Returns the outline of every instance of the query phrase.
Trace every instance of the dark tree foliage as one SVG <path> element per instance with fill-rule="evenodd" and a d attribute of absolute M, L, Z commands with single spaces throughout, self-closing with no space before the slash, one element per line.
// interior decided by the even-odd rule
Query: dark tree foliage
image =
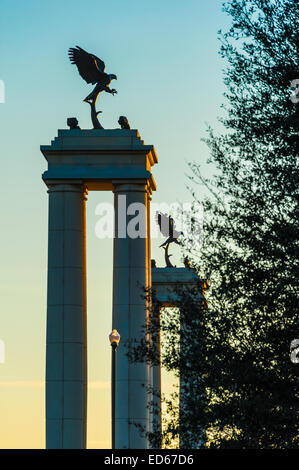
<path fill-rule="evenodd" d="M 297 185 L 298 127 L 296 120 L 296 106 L 290 99 L 291 80 L 299 77 L 298 3 L 294 0 L 234 0 L 224 4 L 224 9 L 232 17 L 232 25 L 229 31 L 222 35 L 221 55 L 228 63 L 225 73 L 226 93 L 226 117 L 222 122 L 227 131 L 219 137 L 210 128 L 207 142 L 211 152 L 210 160 L 217 168 L 217 175 L 210 182 L 203 178 L 198 163 L 191 164 L 195 181 L 204 183 L 211 189 L 213 197 L 205 201 L 204 244 L 202 251 L 201 265 L 210 281 L 208 320 L 215 333 L 214 340 L 206 346 L 210 369 L 206 385 L 215 397 L 210 425 L 211 430 L 210 445 L 217 447 L 245 448 L 294 447 L 298 428 L 298 409 L 296 405 L 296 374 L 299 365 L 290 362 L 290 342 L 298 336 L 297 321 L 298 195 Z"/>
<path fill-rule="evenodd" d="M 171 347 L 161 360 L 168 370 L 180 371 L 185 406 L 177 423 L 171 413 L 170 428 L 173 436 L 180 434 L 182 447 L 239 448 L 293 448 L 298 446 L 298 409 L 297 382 L 298 364 L 290 360 L 290 343 L 299 336 L 297 320 L 298 238 L 298 103 L 290 99 L 292 79 L 299 79 L 299 9 L 297 0 L 229 0 L 223 7 L 232 20 L 231 28 L 225 33 L 220 32 L 222 56 L 225 62 L 224 80 L 227 87 L 223 135 L 218 136 L 209 128 L 207 143 L 210 149 L 210 162 L 216 169 L 214 178 L 206 180 L 197 161 L 191 164 L 194 197 L 204 205 L 203 245 L 200 252 L 194 255 L 193 264 L 199 272 L 209 279 L 210 288 L 207 294 L 208 308 L 195 304 L 192 295 L 185 295 L 180 299 L 181 322 L 174 321 L 170 313 L 162 325 L 163 332 L 176 345 L 181 334 L 180 353 Z M 209 188 L 211 196 L 202 201 L 198 196 L 195 184 Z M 184 333 L 186 328 L 193 328 L 192 342 Z"/>

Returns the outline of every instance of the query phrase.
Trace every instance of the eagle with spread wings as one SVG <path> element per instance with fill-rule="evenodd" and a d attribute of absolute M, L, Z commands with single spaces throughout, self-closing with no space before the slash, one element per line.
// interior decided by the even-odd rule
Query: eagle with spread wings
<path fill-rule="evenodd" d="M 181 244 L 178 240 L 179 236 L 184 234 L 180 232 L 175 229 L 174 219 L 166 214 L 161 213 L 157 212 L 156 215 L 156 220 L 159 226 L 161 233 L 166 237 L 167 237 L 166 241 L 159 246 L 164 248 L 165 252 L 165 261 L 167 267 L 173 267 L 169 259 L 171 255 L 168 254 L 169 245 L 172 243 Z"/>
<path fill-rule="evenodd" d="M 104 91 L 113 95 L 118 92 L 114 89 L 110 89 L 109 85 L 113 79 L 117 80 L 117 76 L 113 74 L 109 74 L 105 73 L 105 63 L 101 59 L 94 55 L 87 52 L 79 46 L 74 47 L 76 48 L 70 48 L 68 53 L 71 63 L 76 65 L 78 69 L 80 75 L 87 83 L 96 84 L 94 90 L 83 100 L 86 102 L 93 103 L 95 104 L 99 94 Z"/>
<path fill-rule="evenodd" d="M 170 243 L 175 242 L 176 244 L 180 244 L 177 240 L 179 236 L 183 234 L 182 232 L 179 232 L 175 229 L 174 220 L 171 216 L 167 216 L 167 214 L 159 213 L 157 211 L 156 218 L 157 222 L 159 226 L 161 233 L 166 237 L 168 237 L 166 241 L 161 245 L 159 246 L 165 246 Z"/>

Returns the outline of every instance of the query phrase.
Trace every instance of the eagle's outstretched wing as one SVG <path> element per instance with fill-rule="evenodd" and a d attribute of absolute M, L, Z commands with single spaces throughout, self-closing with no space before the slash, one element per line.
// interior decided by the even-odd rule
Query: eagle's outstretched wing
<path fill-rule="evenodd" d="M 75 48 L 70 48 L 68 53 L 71 62 L 77 66 L 80 76 L 88 83 L 94 84 L 101 80 L 103 76 L 105 68 L 105 63 L 100 59 L 94 55 L 87 52 L 78 46 Z"/>
<path fill-rule="evenodd" d="M 171 217 L 166 214 L 161 213 L 157 212 L 156 215 L 156 220 L 159 226 L 161 232 L 163 236 L 168 237 L 172 234 L 173 230 L 173 221 L 172 217 Z"/>
<path fill-rule="evenodd" d="M 175 241 L 182 233 L 183 232 L 178 232 L 175 227 L 174 219 L 172 217 L 162 213 L 156 212 L 156 220 L 160 228 L 160 230 L 163 236 L 168 237 L 173 241 Z"/>

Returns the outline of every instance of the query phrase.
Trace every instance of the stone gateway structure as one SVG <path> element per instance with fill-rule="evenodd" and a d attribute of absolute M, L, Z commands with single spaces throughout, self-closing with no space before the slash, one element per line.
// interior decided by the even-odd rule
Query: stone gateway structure
<path fill-rule="evenodd" d="M 86 448 L 87 364 L 86 321 L 86 248 L 85 211 L 86 197 L 89 190 L 103 191 L 109 190 L 114 192 L 116 221 L 115 226 L 118 235 L 118 196 L 126 196 L 126 205 L 135 202 L 144 204 L 146 211 L 143 230 L 146 236 L 142 238 L 131 239 L 126 234 L 114 237 L 113 278 L 113 305 L 112 324 L 121 332 L 122 342 L 140 336 L 142 326 L 147 322 L 148 312 L 146 302 L 141 296 L 136 282 L 149 287 L 151 283 L 149 219 L 151 193 L 156 187 L 150 168 L 158 162 L 154 146 L 145 145 L 136 130 L 74 130 L 61 130 L 50 146 L 42 146 L 41 150 L 48 163 L 48 169 L 42 176 L 48 188 L 49 198 L 48 281 L 47 312 L 46 391 L 46 448 Z M 125 354 L 118 353 L 117 369 L 116 424 L 116 448 L 147 448 L 146 440 L 130 422 L 137 422 L 147 425 L 146 390 L 141 384 L 147 385 L 149 377 L 147 364 L 130 364 Z"/>
<path fill-rule="evenodd" d="M 154 147 L 143 142 L 137 130 L 125 129 L 105 130 L 101 129 L 85 130 L 75 128 L 68 130 L 59 130 L 58 135 L 49 146 L 41 146 L 41 150 L 48 163 L 48 169 L 42 175 L 49 194 L 47 325 L 46 368 L 46 448 L 86 448 L 87 371 L 86 292 L 86 225 L 85 208 L 88 191 L 114 191 L 115 229 L 113 263 L 113 301 L 112 324 L 121 334 L 122 343 L 141 336 L 143 326 L 149 321 L 149 301 L 141 295 L 140 286 L 150 288 L 152 284 L 150 229 L 150 204 L 152 192 L 157 189 L 152 173 L 152 168 L 158 161 Z M 134 423 L 140 423 L 150 430 L 151 422 L 146 388 L 148 384 L 160 387 L 160 371 L 149 367 L 144 363 L 133 364 L 128 361 L 124 348 L 119 348 L 116 375 L 116 448 L 121 449 L 129 448 L 144 449 L 148 447 L 147 437 L 141 436 Z M 142 204 L 145 209 L 139 229 L 145 236 L 131 238 L 119 223 L 120 208 L 125 216 L 125 228 L 130 220 L 127 209 L 132 204 Z M 194 273 L 187 274 L 187 268 L 171 268 L 170 282 L 178 281 L 184 270 L 183 283 L 194 279 Z M 156 269 L 156 285 L 163 286 L 161 304 L 167 304 L 167 294 L 165 287 L 168 282 L 162 272 Z"/>

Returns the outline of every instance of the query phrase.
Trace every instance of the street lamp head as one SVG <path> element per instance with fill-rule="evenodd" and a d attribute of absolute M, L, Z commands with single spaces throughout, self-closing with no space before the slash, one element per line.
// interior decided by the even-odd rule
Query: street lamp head
<path fill-rule="evenodd" d="M 117 348 L 120 340 L 120 335 L 116 329 L 113 329 L 109 336 L 109 340 L 111 345 L 113 348 Z"/>

